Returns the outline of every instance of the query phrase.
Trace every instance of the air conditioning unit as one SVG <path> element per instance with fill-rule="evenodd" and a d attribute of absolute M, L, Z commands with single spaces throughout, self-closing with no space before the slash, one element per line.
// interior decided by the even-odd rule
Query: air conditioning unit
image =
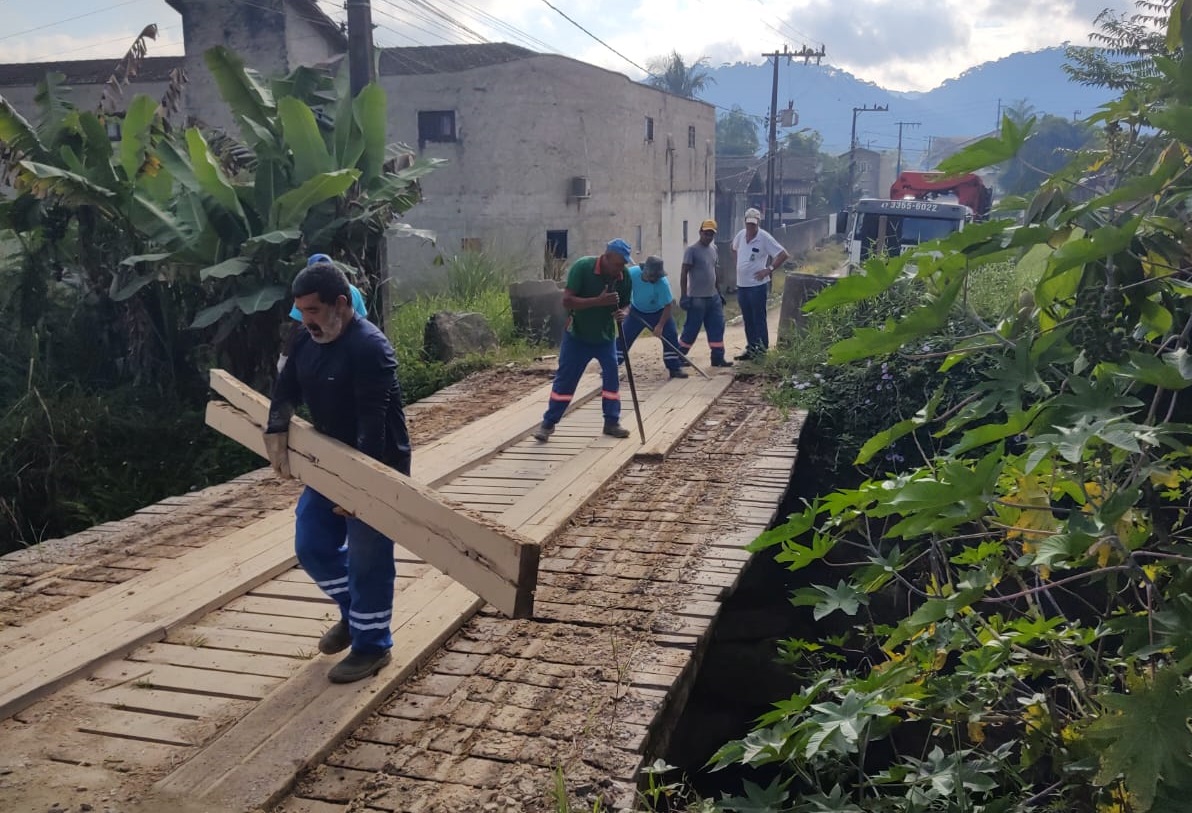
<path fill-rule="evenodd" d="M 574 199 L 587 199 L 591 197 L 591 190 L 590 179 L 585 176 L 577 176 L 571 178 L 570 189 L 570 197 Z"/>

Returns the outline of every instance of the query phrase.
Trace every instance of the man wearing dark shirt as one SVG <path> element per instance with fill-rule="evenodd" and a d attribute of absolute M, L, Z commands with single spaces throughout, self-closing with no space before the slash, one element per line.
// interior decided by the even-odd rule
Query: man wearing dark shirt
<path fill-rule="evenodd" d="M 297 274 L 291 291 L 305 330 L 298 336 L 275 384 L 264 438 L 272 466 L 280 476 L 290 477 L 287 446 L 289 421 L 296 406 L 306 404 L 315 430 L 345 443 L 409 476 L 411 452 L 392 346 L 380 330 L 353 311 L 348 280 L 331 262 L 316 262 Z M 330 655 L 351 647 L 349 655 L 330 670 L 328 679 L 342 684 L 374 675 L 390 661 L 392 612 L 395 572 L 393 541 L 345 512 L 317 491 L 307 487 L 297 502 L 295 544 L 298 562 L 323 591 L 339 605 L 341 618 L 320 640 L 319 650 Z"/>
<path fill-rule="evenodd" d="M 607 244 L 605 252 L 598 257 L 581 257 L 570 266 L 562 300 L 563 307 L 569 312 L 569 319 L 559 352 L 559 364 L 543 421 L 533 435 L 538 441 L 547 441 L 570 403 L 583 372 L 593 359 L 599 362 L 602 372 L 602 408 L 604 419 L 603 434 L 624 439 L 630 434 L 620 423 L 619 375 L 616 344 L 617 324 L 624 319 L 629 305 L 632 284 L 625 270 L 631 256 L 630 246 L 622 239 L 614 239 Z"/>

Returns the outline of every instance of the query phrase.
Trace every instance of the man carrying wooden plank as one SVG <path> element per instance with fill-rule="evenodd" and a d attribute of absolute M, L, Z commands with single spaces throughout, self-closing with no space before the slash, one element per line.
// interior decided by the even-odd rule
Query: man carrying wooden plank
<path fill-rule="evenodd" d="M 292 293 L 306 330 L 297 337 L 273 390 L 264 440 L 271 464 L 278 476 L 289 477 L 288 427 L 296 405 L 307 405 L 315 430 L 340 441 L 409 476 L 411 451 L 393 349 L 382 331 L 353 312 L 349 284 L 343 273 L 330 262 L 316 262 L 303 269 L 292 282 Z M 299 563 L 320 588 L 339 605 L 342 618 L 323 635 L 318 648 L 326 655 L 352 648 L 349 655 L 329 670 L 330 681 L 343 684 L 374 675 L 390 661 L 391 631 L 395 573 L 393 541 L 343 510 L 309 486 L 297 501 L 295 547 Z"/>
<path fill-rule="evenodd" d="M 562 300 L 563 307 L 570 313 L 559 354 L 559 363 L 543 421 L 533 435 L 539 441 L 547 441 L 569 405 L 583 372 L 594 358 L 600 363 L 602 374 L 602 407 L 604 418 L 603 434 L 618 438 L 627 438 L 631 433 L 620 424 L 619 374 L 616 349 L 617 323 L 624 320 L 630 300 L 631 282 L 625 270 L 631 259 L 631 249 L 626 241 L 618 238 L 609 242 L 604 253 L 598 257 L 588 256 L 577 259 L 569 269 Z"/>

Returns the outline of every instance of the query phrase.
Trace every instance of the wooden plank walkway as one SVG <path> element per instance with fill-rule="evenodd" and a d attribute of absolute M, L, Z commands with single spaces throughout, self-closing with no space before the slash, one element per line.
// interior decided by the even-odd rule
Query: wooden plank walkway
<path fill-rule="evenodd" d="M 334 608 L 300 571 L 271 562 L 238 596 L 210 597 L 201 611 L 177 595 L 174 604 L 192 609 L 151 629 L 133 629 L 108 657 L 95 657 L 49 680 L 20 671 L 30 665 L 5 659 L 15 686 L 40 688 L 23 700 L 29 709 L 0 726 L 0 735 L 20 757 L 79 767 L 119 765 L 119 773 L 163 777 L 158 789 L 217 802 L 220 810 L 245 810 L 280 798 L 298 770 L 331 755 L 335 741 L 369 715 L 449 637 L 456 654 L 472 624 L 517 626 L 483 614 L 464 627 L 481 602 L 404 551 L 398 551 L 399 580 L 394 623 L 398 658 L 375 682 L 334 688 L 324 679 L 331 660 L 315 657 L 316 640 L 332 619 Z M 490 420 L 465 453 L 447 441 L 431 446 L 428 478 L 446 495 L 541 542 L 586 509 L 598 486 L 621 470 L 641 448 L 638 444 L 601 437 L 598 400 L 571 412 L 548 445 L 525 438 L 539 418 L 545 399 L 538 391 L 512 404 L 507 415 L 517 413 L 522 428 L 513 431 L 508 420 Z M 531 624 L 536 629 L 580 625 L 594 612 L 634 628 L 648 607 L 623 605 L 633 566 L 599 555 L 570 571 L 580 561 L 567 546 L 543 562 L 540 608 Z M 696 379 L 641 386 L 646 427 L 666 428 L 647 459 L 660 460 L 682 434 L 668 429 L 678 423 L 694 424 L 733 380 L 724 374 L 708 382 Z M 110 589 L 98 591 L 89 607 L 80 604 L 42 619 L 38 636 L 20 628 L 0 632 L 0 654 L 57 638 L 54 630 L 96 629 L 88 646 L 102 653 L 107 627 L 90 619 L 120 617 L 122 603 Z M 686 595 L 715 596 L 735 579 L 744 561 L 734 546 L 695 575 Z M 666 635 L 685 641 L 706 627 L 716 608 L 714 599 L 694 599 Z M 566 583 L 569 576 L 595 579 L 599 589 L 582 598 Z M 651 505 L 640 521 L 665 521 L 677 511 Z M 56 652 L 75 652 L 77 643 L 45 644 Z M 292 545 L 287 538 L 268 548 L 282 552 Z M 751 508 L 748 523 L 760 522 L 761 513 Z M 0 808 L 9 799 L 0 779 Z M 222 570 L 215 581 L 234 579 Z M 616 521 L 634 518 L 623 510 Z M 125 600 L 140 588 L 124 589 Z M 33 702 L 57 687 L 52 697 Z"/>

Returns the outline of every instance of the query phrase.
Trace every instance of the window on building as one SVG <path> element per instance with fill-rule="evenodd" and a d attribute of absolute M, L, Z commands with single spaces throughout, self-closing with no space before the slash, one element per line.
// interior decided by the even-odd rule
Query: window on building
<path fill-rule="evenodd" d="M 682 237 L 683 245 L 686 246 L 689 241 L 689 221 L 683 219 L 682 224 Z"/>
<path fill-rule="evenodd" d="M 687 139 L 689 148 L 696 148 L 696 129 L 693 125 L 688 127 L 688 135 Z"/>
<path fill-rule="evenodd" d="M 643 249 L 643 227 L 639 224 L 636 229 L 636 250 L 640 253 Z"/>
<path fill-rule="evenodd" d="M 422 148 L 427 142 L 450 143 L 457 141 L 455 111 L 418 111 L 419 148 Z"/>
<path fill-rule="evenodd" d="M 471 237 L 461 238 L 461 251 L 468 252 L 478 253 L 482 251 L 482 242 L 481 238 Z"/>
<path fill-rule="evenodd" d="M 648 142 L 654 142 L 654 121 L 652 117 L 647 116 L 645 119 L 645 140 Z"/>
<path fill-rule="evenodd" d="M 105 130 L 110 141 L 115 142 L 122 140 L 122 119 L 113 114 L 104 119 Z"/>
<path fill-rule="evenodd" d="M 568 256 L 568 234 L 567 230 L 548 230 L 546 233 L 546 242 L 548 255 L 556 259 L 566 259 Z"/>

